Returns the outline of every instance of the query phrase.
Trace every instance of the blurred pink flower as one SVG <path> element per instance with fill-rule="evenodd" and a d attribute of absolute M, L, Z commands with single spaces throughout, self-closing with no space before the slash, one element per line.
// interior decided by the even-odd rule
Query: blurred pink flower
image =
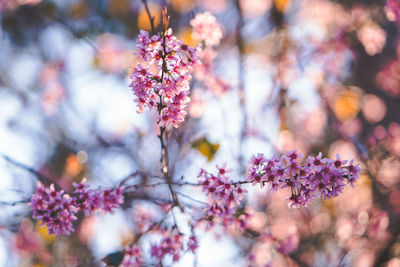
<path fill-rule="evenodd" d="M 298 163 L 303 156 L 297 150 L 293 150 L 280 157 L 276 157 L 268 160 L 261 154 L 252 157 L 249 164 L 247 179 L 248 183 L 258 184 L 262 187 L 265 184 L 270 184 L 273 189 L 290 188 L 291 194 L 289 201 L 290 205 L 296 207 L 305 206 L 315 197 L 321 196 L 324 199 L 335 197 L 342 193 L 345 183 L 353 185 L 358 178 L 358 174 L 360 170 L 358 164 L 354 165 L 352 159 L 348 164 L 346 160 L 341 160 L 339 155 L 336 155 L 336 160 L 332 160 L 327 158 L 322 158 L 321 152 L 315 157 L 308 156 L 305 164 Z"/>
<path fill-rule="evenodd" d="M 138 245 L 134 244 L 124 249 L 124 257 L 120 267 L 139 267 L 143 265 L 144 261 L 143 254 L 141 249 Z"/>
<path fill-rule="evenodd" d="M 193 38 L 205 42 L 205 46 L 214 46 L 219 44 L 222 37 L 223 36 L 222 27 L 217 21 L 215 17 L 209 12 L 200 13 L 195 16 L 190 22 L 190 23 L 193 28 Z"/>
<path fill-rule="evenodd" d="M 386 32 L 380 27 L 376 23 L 370 22 L 372 23 L 367 23 L 362 26 L 357 32 L 357 37 L 360 41 L 364 47 L 366 52 L 371 56 L 373 56 L 377 54 L 382 52 L 382 50 L 386 43 Z"/>
<path fill-rule="evenodd" d="M 384 8 L 387 18 L 391 21 L 395 21 L 398 23 L 400 23 L 400 2 L 397 0 L 387 0 Z"/>
<path fill-rule="evenodd" d="M 137 112 L 140 113 L 146 108 L 152 109 L 157 106 L 159 114 L 158 123 L 161 127 L 171 128 L 173 127 L 177 128 L 184 120 L 186 113 L 185 109 L 190 100 L 189 95 L 191 75 L 191 71 L 194 65 L 199 64 L 198 57 L 199 49 L 190 47 L 182 43 L 177 37 L 172 34 L 172 30 L 168 29 L 165 33 L 157 34 L 150 37 L 148 32 L 141 30 L 137 40 L 137 49 L 135 53 L 138 57 L 140 61 L 130 75 L 132 88 L 138 107 Z"/>
<path fill-rule="evenodd" d="M 73 183 L 75 189 L 72 195 L 64 194 L 64 190 L 57 191 L 52 183 L 48 188 L 39 183 L 37 188 L 31 199 L 30 203 L 33 213 L 33 218 L 41 221 L 42 225 L 47 227 L 49 234 L 62 235 L 68 235 L 74 231 L 73 221 L 77 220 L 77 213 L 81 211 L 88 215 L 98 210 L 101 210 L 105 212 L 112 212 L 114 208 L 119 208 L 119 205 L 123 203 L 123 188 L 121 187 L 94 190 L 88 188 L 84 181 L 81 183 Z"/>
<path fill-rule="evenodd" d="M 117 38 L 117 36 L 110 34 L 104 34 L 99 36 L 97 40 L 98 44 L 98 52 L 97 57 L 99 65 L 107 72 L 116 73 L 121 71 L 125 71 L 129 66 L 133 58 L 129 50 L 124 47 L 123 41 Z"/>
<path fill-rule="evenodd" d="M 22 5 L 35 5 L 39 4 L 42 0 L 4 0 L 0 1 L 0 12 L 2 12 L 6 10 L 13 10 Z"/>

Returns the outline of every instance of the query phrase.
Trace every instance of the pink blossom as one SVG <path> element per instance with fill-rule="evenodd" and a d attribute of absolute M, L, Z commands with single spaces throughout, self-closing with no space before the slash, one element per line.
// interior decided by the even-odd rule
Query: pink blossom
<path fill-rule="evenodd" d="M 364 47 L 366 52 L 371 56 L 375 56 L 374 55 L 382 52 L 382 50 L 386 43 L 386 32 L 376 24 L 374 23 L 369 23 L 361 27 L 361 29 L 357 31 L 357 37 L 360 41 Z"/>
<path fill-rule="evenodd" d="M 181 252 L 183 251 L 183 235 L 181 234 L 176 230 L 175 230 L 171 232 L 165 232 L 163 237 L 159 243 L 157 244 L 153 244 L 151 247 L 151 255 L 156 258 L 160 260 L 162 260 L 165 256 L 169 255 L 172 256 L 172 260 L 175 262 L 179 260 L 181 256 Z"/>
<path fill-rule="evenodd" d="M 59 191 L 56 191 L 53 184 L 49 188 L 45 188 L 40 182 L 38 187 L 30 202 L 33 212 L 33 218 L 41 221 L 42 226 L 46 225 L 49 233 L 57 235 L 68 234 L 74 230 L 72 222 L 78 219 L 76 216 L 78 209 L 74 204 L 74 199 L 67 194 L 63 194 L 63 190 Z"/>
<path fill-rule="evenodd" d="M 323 158 L 321 152 L 315 157 L 309 156 L 304 164 L 300 164 L 299 161 L 303 156 L 294 150 L 279 158 L 268 160 L 261 154 L 252 157 L 249 164 L 247 179 L 248 183 L 259 184 L 262 186 L 266 183 L 270 184 L 273 189 L 284 188 L 290 188 L 292 193 L 289 200 L 291 206 L 304 206 L 315 197 L 330 198 L 338 196 L 343 190 L 346 182 L 352 185 L 358 178 L 358 174 L 360 170 L 359 166 L 350 161 L 349 165 L 345 165 L 348 161 L 341 160 L 339 156 L 334 160 Z"/>
<path fill-rule="evenodd" d="M 194 71 L 196 78 L 200 81 L 202 81 L 206 88 L 218 96 L 223 94 L 231 89 L 231 85 L 223 79 L 213 73 L 215 67 L 213 62 L 216 56 L 216 52 L 213 47 L 219 44 L 223 34 L 221 25 L 217 22 L 215 17 L 208 12 L 197 14 L 195 18 L 191 20 L 190 24 L 193 26 L 193 38 L 201 41 L 204 48 L 199 55 L 200 60 L 202 64 L 195 65 Z"/>
<path fill-rule="evenodd" d="M 234 222 L 238 222 L 236 216 L 236 208 L 239 206 L 244 194 L 248 190 L 243 189 L 239 183 L 234 183 L 227 175 L 231 170 L 226 168 L 226 164 L 223 164 L 222 168 L 217 166 L 217 175 L 212 174 L 202 170 L 199 175 L 200 182 L 203 190 L 210 198 L 209 205 L 205 210 L 207 218 L 216 218 L 221 219 L 224 225 L 229 225 Z"/>
<path fill-rule="evenodd" d="M 277 245 L 276 250 L 283 254 L 289 254 L 297 250 L 299 245 L 299 239 L 297 235 L 295 234 L 291 234 L 291 235 Z"/>
<path fill-rule="evenodd" d="M 385 12 L 388 19 L 388 20 L 393 21 L 397 21 L 395 22 L 400 23 L 400 3 L 396 0 L 387 0 L 385 6 Z"/>
<path fill-rule="evenodd" d="M 221 25 L 217 22 L 216 18 L 209 12 L 203 12 L 205 13 L 200 13 L 195 16 L 190 22 L 190 23 L 193 28 L 193 38 L 205 42 L 206 46 L 211 46 L 218 45 L 223 35 L 222 29 Z"/>
<path fill-rule="evenodd" d="M 124 249 L 124 257 L 121 264 L 119 265 L 122 267 L 138 267 L 143 265 L 144 261 L 143 254 L 141 248 L 137 245 L 134 244 Z"/>
<path fill-rule="evenodd" d="M 130 76 L 131 82 L 130 86 L 135 96 L 135 101 L 138 106 L 137 112 L 141 113 L 147 108 L 151 110 L 156 106 L 159 112 L 158 123 L 161 127 L 169 128 L 173 127 L 177 128 L 184 120 L 186 113 L 185 108 L 190 101 L 189 94 L 191 75 L 191 71 L 194 65 L 199 63 L 198 58 L 199 48 L 193 48 L 184 44 L 176 37 L 172 34 L 172 30 L 169 29 L 163 33 L 154 35 L 150 37 L 147 31 L 141 31 L 137 39 L 137 48 L 135 52 L 140 62 L 133 70 Z"/>
<path fill-rule="evenodd" d="M 191 235 L 193 236 L 190 236 L 188 241 L 187 244 L 187 249 L 192 252 L 194 253 L 195 251 L 198 247 L 198 241 L 196 237 L 197 236 Z"/>
<path fill-rule="evenodd" d="M 213 63 L 216 53 L 214 49 L 210 47 L 206 47 L 200 52 L 199 56 L 201 63 L 194 67 L 194 71 L 196 79 L 203 82 L 207 89 L 214 93 L 215 95 L 219 96 L 231 90 L 231 85 L 223 79 L 214 73 L 215 64 Z"/>
<path fill-rule="evenodd" d="M 121 187 L 92 190 L 86 185 L 85 180 L 80 183 L 72 183 L 75 188 L 71 196 L 67 194 L 64 194 L 64 190 L 57 191 L 53 184 L 47 188 L 40 183 L 39 183 L 35 193 L 32 196 L 30 203 L 33 213 L 33 218 L 41 221 L 42 225 L 46 226 L 50 234 L 60 235 L 64 234 L 68 235 L 75 230 L 74 229 L 72 222 L 77 220 L 77 212 L 82 211 L 86 216 L 98 210 L 101 210 L 105 212 L 111 212 L 123 203 L 123 188 Z"/>

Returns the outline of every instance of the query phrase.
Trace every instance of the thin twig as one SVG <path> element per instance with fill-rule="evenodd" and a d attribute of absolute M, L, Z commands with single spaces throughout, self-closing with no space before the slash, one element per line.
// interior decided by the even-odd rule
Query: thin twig
<path fill-rule="evenodd" d="M 157 175 L 152 174 L 144 172 L 144 171 L 137 170 L 120 179 L 118 180 L 121 180 L 120 185 L 124 185 L 127 181 L 136 176 L 151 176 L 156 177 Z"/>
<path fill-rule="evenodd" d="M 29 172 L 33 174 L 41 180 L 44 180 L 50 183 L 54 183 L 54 178 L 47 176 L 34 169 L 33 168 L 26 165 L 2 153 L 0 153 L 0 154 L 5 160 L 14 165 Z"/>
<path fill-rule="evenodd" d="M 0 205 L 13 206 L 15 206 L 19 204 L 25 204 L 30 202 L 30 200 L 20 200 L 18 201 L 9 202 L 5 201 L 0 201 Z"/>
<path fill-rule="evenodd" d="M 147 14 L 150 21 L 151 28 L 152 34 L 153 36 L 155 33 L 155 28 L 154 21 L 154 17 L 152 16 L 151 15 L 148 5 L 147 0 L 142 0 L 142 2 L 145 8 L 145 10 Z"/>

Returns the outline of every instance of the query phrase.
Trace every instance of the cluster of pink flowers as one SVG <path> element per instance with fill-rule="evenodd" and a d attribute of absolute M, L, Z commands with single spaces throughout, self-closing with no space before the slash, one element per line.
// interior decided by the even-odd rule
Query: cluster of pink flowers
<path fill-rule="evenodd" d="M 208 219 L 218 218 L 221 219 L 224 225 L 229 225 L 233 222 L 237 220 L 236 208 L 240 205 L 240 202 L 243 198 L 243 194 L 247 192 L 247 190 L 243 189 L 240 183 L 234 183 L 226 174 L 232 170 L 226 169 L 225 164 L 222 168 L 217 166 L 218 171 L 217 175 L 212 174 L 205 171 L 206 170 L 201 170 L 199 176 L 203 191 L 210 197 L 210 206 L 206 208 L 206 212 Z M 242 225 L 245 222 L 240 221 Z"/>
<path fill-rule="evenodd" d="M 75 188 L 73 195 L 75 199 L 76 206 L 87 215 L 91 214 L 96 211 L 111 212 L 115 209 L 119 208 L 124 201 L 123 196 L 123 188 L 119 187 L 102 189 L 100 188 L 95 190 L 93 189 L 89 189 L 89 186 L 83 180 L 81 183 L 72 183 Z"/>
<path fill-rule="evenodd" d="M 139 62 L 134 69 L 130 77 L 132 80 L 130 85 L 136 98 L 139 113 L 143 111 L 146 107 L 150 109 L 156 106 L 159 113 L 159 118 L 158 122 L 161 127 L 178 127 L 183 120 L 186 114 L 185 108 L 190 100 L 189 95 L 189 89 L 191 78 L 191 71 L 194 65 L 199 63 L 198 58 L 199 48 L 193 48 L 184 44 L 176 37 L 172 34 L 172 30 L 169 29 L 162 33 L 154 35 L 150 37 L 148 32 L 141 30 L 137 40 L 137 51 L 134 53 L 138 56 Z"/>
<path fill-rule="evenodd" d="M 396 21 L 399 25 L 400 23 L 400 5 L 399 1 L 395 0 L 387 0 L 385 4 L 385 10 L 387 18 L 392 21 Z"/>
<path fill-rule="evenodd" d="M 213 47 L 219 44 L 221 39 L 223 36 L 222 26 L 217 21 L 215 17 L 209 12 L 197 14 L 195 18 L 192 19 L 190 23 L 193 28 L 193 38 L 203 43 L 204 47 L 199 56 L 202 64 L 195 66 L 195 75 L 198 80 L 203 82 L 208 89 L 217 95 L 220 95 L 230 90 L 231 88 L 230 84 L 228 83 L 220 77 L 214 74 L 214 69 L 215 67 L 213 62 L 216 56 L 216 52 Z"/>
<path fill-rule="evenodd" d="M 77 219 L 76 215 L 80 209 L 75 204 L 74 198 L 70 197 L 69 195 L 65 194 L 63 190 L 59 191 L 55 189 L 53 183 L 49 188 L 45 188 L 42 184 L 39 184 L 36 191 L 32 196 L 30 204 L 33 211 L 33 218 L 42 221 L 42 225 L 46 225 L 49 233 L 57 235 L 65 234 L 69 234 L 74 231 L 72 222 Z"/>
<path fill-rule="evenodd" d="M 389 63 L 378 73 L 376 77 L 376 81 L 377 85 L 390 95 L 394 97 L 398 97 L 400 94 L 400 81 L 399 77 L 400 65 L 400 59 L 398 56 L 397 58 Z M 397 48 L 398 50 L 400 47 L 400 45 L 398 45 Z"/>
<path fill-rule="evenodd" d="M 256 249 L 258 244 L 262 245 L 268 244 L 276 251 L 283 255 L 289 255 L 294 252 L 299 248 L 299 236 L 296 234 L 290 234 L 282 240 L 275 237 L 269 232 L 264 232 L 260 234 L 256 244 L 252 246 Z M 247 255 L 246 264 L 247 267 L 256 267 L 261 265 L 256 261 L 256 257 L 254 253 L 251 252 Z M 268 263 L 262 266 L 272 266 Z"/>
<path fill-rule="evenodd" d="M 124 256 L 121 264 L 119 265 L 122 267 L 138 267 L 143 265 L 144 261 L 143 254 L 139 246 L 134 244 L 124 249 Z"/>
<path fill-rule="evenodd" d="M 151 256 L 160 260 L 164 259 L 165 256 L 170 255 L 172 256 L 172 260 L 175 262 L 179 260 L 181 256 L 181 252 L 182 252 L 184 248 L 183 245 L 183 238 L 184 236 L 175 229 L 173 232 L 165 232 L 163 237 L 159 243 L 157 244 L 153 244 L 151 247 Z"/>
<path fill-rule="evenodd" d="M 87 215 L 95 211 L 100 210 L 107 212 L 112 212 L 113 209 L 118 208 L 121 203 L 123 203 L 122 187 L 95 190 L 89 189 L 83 182 L 78 184 L 74 183 L 75 190 L 72 195 L 64 194 L 64 190 L 57 191 L 53 184 L 48 188 L 39 183 L 35 193 L 31 197 L 30 205 L 33 211 L 33 218 L 41 221 L 42 225 L 46 226 L 50 234 L 60 235 L 65 234 L 69 234 L 74 231 L 73 221 L 77 220 L 77 213 L 82 210 Z"/>
<path fill-rule="evenodd" d="M 294 150 L 281 157 L 267 160 L 262 153 L 251 158 L 248 172 L 247 181 L 256 184 L 263 186 L 267 183 L 274 189 L 285 188 L 290 188 L 291 194 L 289 200 L 291 206 L 306 206 L 309 201 L 315 197 L 321 196 L 325 199 L 338 196 L 342 191 L 345 185 L 345 180 L 349 184 L 353 184 L 358 178 L 358 174 L 360 170 L 359 166 L 353 164 L 353 160 L 346 165 L 347 161 L 341 160 L 339 156 L 334 160 L 323 158 L 321 153 L 316 157 L 309 156 L 304 164 L 300 164 L 299 161 L 303 156 L 295 150 Z"/>
<path fill-rule="evenodd" d="M 378 24 L 370 23 L 365 23 L 357 32 L 357 37 L 360 41 L 364 47 L 365 51 L 371 56 L 373 56 L 376 54 L 381 53 L 386 43 L 386 33 Z"/>
<path fill-rule="evenodd" d="M 212 46 L 219 45 L 220 41 L 223 36 L 223 32 L 221 26 L 217 21 L 215 17 L 209 12 L 202 13 L 198 13 L 190 22 L 190 23 L 193 28 L 193 38 L 204 42 L 206 46 Z"/>
<path fill-rule="evenodd" d="M 198 241 L 195 235 L 190 235 L 185 247 L 184 242 L 184 235 L 175 228 L 169 231 L 166 229 L 162 230 L 163 237 L 158 244 L 153 244 L 151 247 L 151 256 L 161 261 L 168 255 L 172 256 L 172 261 L 177 262 L 182 257 L 183 253 L 190 251 L 190 252 L 194 252 L 198 247 Z"/>
<path fill-rule="evenodd" d="M 197 236 L 192 235 L 191 237 L 190 235 L 187 245 L 187 250 L 190 251 L 194 253 L 196 249 L 197 249 L 199 245 L 198 246 L 198 241 L 196 237 Z"/>

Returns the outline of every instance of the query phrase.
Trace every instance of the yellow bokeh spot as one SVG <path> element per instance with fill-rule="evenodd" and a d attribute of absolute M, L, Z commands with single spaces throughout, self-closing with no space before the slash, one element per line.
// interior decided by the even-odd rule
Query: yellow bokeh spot
<path fill-rule="evenodd" d="M 275 1 L 275 6 L 278 11 L 282 13 L 283 13 L 287 12 L 290 8 L 291 4 L 291 0 L 275 0 L 274 3 Z"/>
<path fill-rule="evenodd" d="M 34 267 L 46 267 L 47 265 L 42 264 L 38 263 L 35 264 L 31 266 Z"/>
<path fill-rule="evenodd" d="M 336 205 L 337 206 L 334 200 L 335 199 L 321 199 L 322 201 L 322 205 L 326 210 L 331 215 L 336 213 L 336 207 L 337 209 Z"/>
<path fill-rule="evenodd" d="M 36 224 L 36 230 L 39 234 L 46 244 L 50 244 L 51 243 L 55 240 L 55 236 L 53 234 L 49 234 L 46 226 L 41 226 L 41 221 L 37 221 Z"/>
<path fill-rule="evenodd" d="M 142 30 L 150 31 L 151 29 L 151 25 L 149 17 L 144 7 L 142 7 L 140 11 L 138 16 L 138 20 L 137 24 L 139 29 L 144 29 Z M 151 16 L 154 18 L 154 26 L 157 27 L 157 26 L 160 22 L 161 11 L 161 7 L 159 4 L 155 3 L 149 3 L 148 5 Z"/>
<path fill-rule="evenodd" d="M 192 32 L 191 28 L 187 27 L 185 27 L 179 34 L 179 38 L 181 39 L 183 43 L 193 47 L 197 45 L 199 43 L 194 39 L 192 37 Z"/>
<path fill-rule="evenodd" d="M 169 1 L 173 9 L 179 12 L 183 13 L 191 11 L 195 6 L 195 1 L 191 0 L 171 0 Z"/>
<path fill-rule="evenodd" d="M 355 117 L 359 111 L 361 106 L 361 99 L 360 97 L 357 93 L 350 90 L 346 90 L 337 97 L 334 102 L 333 107 L 334 112 L 337 118 L 341 121 L 346 121 L 351 119 Z"/>
<path fill-rule="evenodd" d="M 67 175 L 71 177 L 75 177 L 83 170 L 83 166 L 82 165 L 75 154 L 70 154 L 67 159 L 66 164 L 65 171 Z"/>
<path fill-rule="evenodd" d="M 373 187 L 372 186 L 372 180 L 369 175 L 365 174 L 360 174 L 359 177 L 359 181 L 358 179 L 357 184 L 364 185 L 369 188 Z"/>

